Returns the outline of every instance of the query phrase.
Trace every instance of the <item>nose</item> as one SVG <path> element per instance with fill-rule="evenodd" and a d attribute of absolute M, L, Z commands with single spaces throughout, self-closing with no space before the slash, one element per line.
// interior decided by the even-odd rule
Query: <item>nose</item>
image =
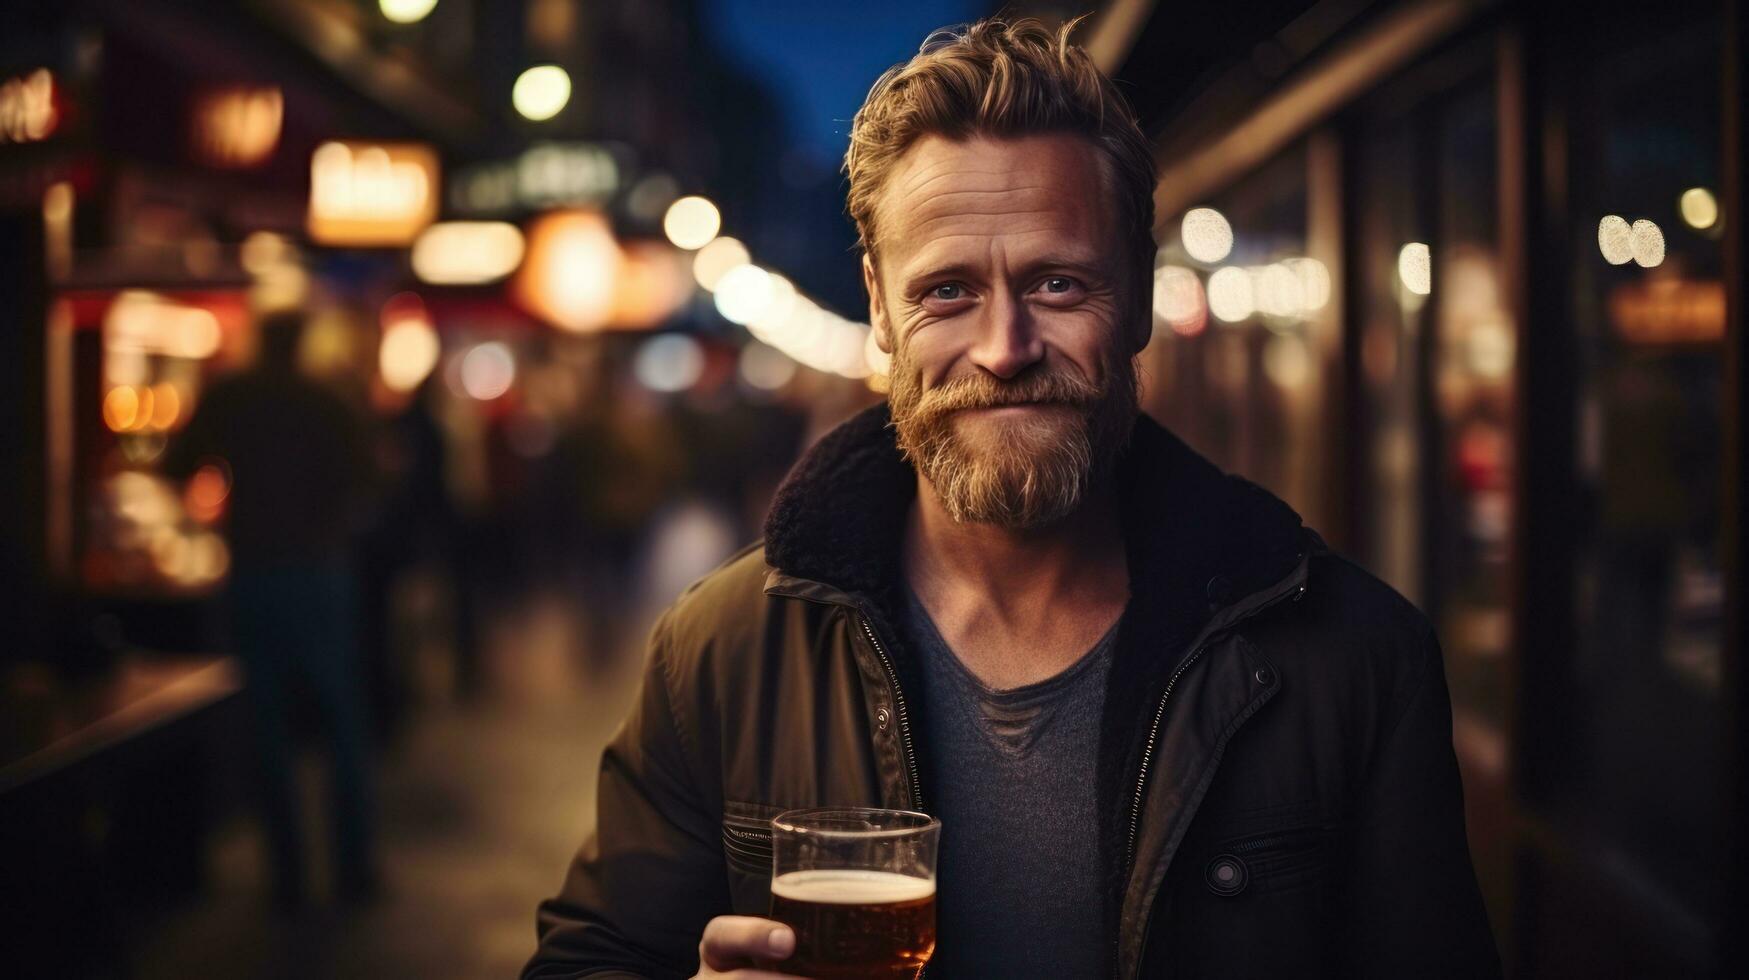
<path fill-rule="evenodd" d="M 1043 359 L 1044 345 L 1023 304 L 999 292 L 984 308 L 978 339 L 968 353 L 969 361 L 999 378 L 1010 379 Z"/>

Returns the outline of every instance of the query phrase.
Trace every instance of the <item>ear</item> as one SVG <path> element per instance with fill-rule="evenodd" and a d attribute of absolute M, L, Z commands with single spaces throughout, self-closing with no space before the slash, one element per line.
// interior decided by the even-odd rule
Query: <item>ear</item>
<path fill-rule="evenodd" d="M 892 334 L 877 271 L 871 254 L 865 251 L 862 257 L 862 268 L 864 284 L 869 297 L 869 318 L 878 348 L 889 355 L 893 353 Z"/>
<path fill-rule="evenodd" d="M 1132 356 L 1140 353 L 1150 342 L 1153 332 L 1153 256 L 1151 251 L 1146 257 L 1133 265 L 1135 279 L 1132 281 L 1130 313 L 1125 322 L 1124 339 L 1128 354 Z"/>

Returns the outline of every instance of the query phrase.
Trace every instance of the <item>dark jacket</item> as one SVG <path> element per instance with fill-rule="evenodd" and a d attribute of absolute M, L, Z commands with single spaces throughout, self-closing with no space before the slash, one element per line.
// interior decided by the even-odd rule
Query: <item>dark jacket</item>
<path fill-rule="evenodd" d="M 1223 473 L 1143 416 L 1117 469 L 1132 586 L 1108 687 L 1096 781 L 1105 816 L 1099 828 L 1114 973 L 1127 977 L 1493 977 L 1501 972 L 1468 855 L 1441 654 L 1426 618 L 1390 588 L 1328 550 L 1287 505 L 1254 485 Z M 900 535 L 917 483 L 879 406 L 840 426 L 802 459 L 776 496 L 762 548 L 752 547 L 690 588 L 656 624 L 642 697 L 602 760 L 596 829 L 575 860 L 560 895 L 540 907 L 540 946 L 523 977 L 690 977 L 703 927 L 713 915 L 767 913 L 771 816 L 786 808 L 832 804 L 928 809 L 938 771 L 922 753 L 929 716 L 899 629 Z"/>

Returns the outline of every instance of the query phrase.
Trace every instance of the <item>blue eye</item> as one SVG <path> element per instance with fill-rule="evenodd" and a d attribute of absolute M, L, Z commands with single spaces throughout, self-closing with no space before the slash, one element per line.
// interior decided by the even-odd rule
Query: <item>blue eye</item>
<path fill-rule="evenodd" d="M 944 283 L 932 288 L 931 293 L 932 298 L 947 301 L 956 300 L 962 296 L 963 288 L 959 283 Z"/>

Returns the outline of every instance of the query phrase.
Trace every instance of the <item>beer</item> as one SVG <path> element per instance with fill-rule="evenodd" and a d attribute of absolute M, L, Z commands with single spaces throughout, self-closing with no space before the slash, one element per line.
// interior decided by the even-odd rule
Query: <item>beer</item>
<path fill-rule="evenodd" d="M 791 926 L 798 940 L 794 955 L 772 967 L 786 973 L 826 980 L 915 980 L 935 947 L 935 886 L 932 880 L 886 871 L 846 869 L 796 871 L 780 875 L 772 883 L 772 918 Z"/>

